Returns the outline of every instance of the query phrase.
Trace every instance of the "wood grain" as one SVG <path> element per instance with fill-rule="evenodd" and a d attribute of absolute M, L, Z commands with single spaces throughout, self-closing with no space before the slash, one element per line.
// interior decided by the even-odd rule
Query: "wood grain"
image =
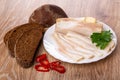
<path fill-rule="evenodd" d="M 0 80 L 120 80 L 120 48 L 120 28 L 120 0 L 0 0 Z M 34 66 L 28 69 L 24 69 L 19 66 L 16 62 L 15 59 L 10 57 L 6 48 L 3 42 L 3 38 L 6 32 L 16 26 L 24 23 L 28 22 L 29 17 L 34 10 L 44 4 L 54 4 L 59 6 L 64 9 L 67 14 L 71 17 L 91 16 L 94 17 L 111 26 L 111 27 L 115 32 L 117 34 L 118 40 L 117 48 L 116 49 L 111 55 L 104 59 L 95 63 L 78 65 L 66 63 L 63 62 L 62 64 L 66 67 L 67 70 L 65 74 L 59 74 L 58 72 L 52 71 L 45 73 L 35 71 Z M 40 54 L 45 51 L 43 46 L 42 45 L 38 53 L 39 54 Z M 50 61 L 54 61 L 56 59 L 54 58 L 48 54 L 49 59 Z"/>

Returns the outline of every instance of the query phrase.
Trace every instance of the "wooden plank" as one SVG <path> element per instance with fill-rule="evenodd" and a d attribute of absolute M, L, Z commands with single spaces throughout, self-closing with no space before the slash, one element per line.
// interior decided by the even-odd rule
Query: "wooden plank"
<path fill-rule="evenodd" d="M 120 13 L 120 1 L 118 0 L 72 0 L 0 0 L 0 80 L 120 80 L 120 57 L 119 59 L 120 53 L 120 39 Z M 34 66 L 28 69 L 24 69 L 19 66 L 16 62 L 15 59 L 10 57 L 4 43 L 3 42 L 3 38 L 6 32 L 16 26 L 28 22 L 29 17 L 34 10 L 44 4 L 54 4 L 59 6 L 64 9 L 65 12 L 71 17 L 91 16 L 94 17 L 111 26 L 112 29 L 116 32 L 118 39 L 118 44 L 116 49 L 111 55 L 104 59 L 100 61 L 93 63 L 89 64 L 85 64 L 79 65 L 66 63 L 62 62 L 62 63 L 65 67 L 67 70 L 65 74 L 59 74 L 58 72 L 52 71 L 45 73 L 35 71 Z M 48 53 L 49 60 L 52 61 L 57 60 L 51 56 Z M 37 53 L 41 54 L 42 52 L 46 52 L 42 46 L 39 52 Z"/>

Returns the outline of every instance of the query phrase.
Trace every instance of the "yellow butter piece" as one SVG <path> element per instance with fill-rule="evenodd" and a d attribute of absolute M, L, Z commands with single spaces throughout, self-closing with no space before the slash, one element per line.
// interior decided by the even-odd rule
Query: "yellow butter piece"
<path fill-rule="evenodd" d="M 87 23 L 96 23 L 96 19 L 92 17 L 85 17 L 84 21 Z"/>

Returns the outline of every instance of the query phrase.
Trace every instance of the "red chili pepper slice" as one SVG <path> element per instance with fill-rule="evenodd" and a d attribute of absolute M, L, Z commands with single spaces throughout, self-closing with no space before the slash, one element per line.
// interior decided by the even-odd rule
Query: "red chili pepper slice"
<path fill-rule="evenodd" d="M 41 55 L 36 58 L 36 62 L 40 62 L 42 60 L 47 59 L 47 58 L 46 54 L 43 54 Z"/>
<path fill-rule="evenodd" d="M 50 64 L 48 60 L 46 58 L 45 60 L 41 60 L 40 63 L 40 64 L 49 68 L 50 68 Z"/>
<path fill-rule="evenodd" d="M 56 66 L 58 66 L 62 63 L 59 61 L 53 61 L 55 62 L 51 62 L 50 64 Z"/>
<path fill-rule="evenodd" d="M 65 73 L 66 71 L 64 67 L 62 66 L 56 66 L 58 67 L 53 67 L 52 70 L 54 70 L 60 73 Z"/>
<path fill-rule="evenodd" d="M 38 71 L 44 72 L 48 72 L 50 69 L 45 66 L 41 65 L 35 65 L 35 69 Z"/>
<path fill-rule="evenodd" d="M 35 65 L 35 69 L 38 71 L 45 72 L 47 72 L 51 69 L 56 71 L 60 73 L 65 73 L 66 71 L 64 67 L 64 66 L 59 65 L 62 63 L 59 61 L 55 61 L 50 63 L 47 58 L 46 54 L 43 54 L 41 55 L 36 58 L 36 62 L 37 62 L 41 63 L 39 65 Z"/>
<path fill-rule="evenodd" d="M 55 62 L 51 62 L 50 65 L 51 69 L 55 67 L 60 66 L 61 62 L 59 61 L 53 61 Z"/>

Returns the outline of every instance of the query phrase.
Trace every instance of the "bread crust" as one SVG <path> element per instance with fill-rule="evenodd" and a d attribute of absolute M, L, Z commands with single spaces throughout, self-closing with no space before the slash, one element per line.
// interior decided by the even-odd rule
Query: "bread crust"
<path fill-rule="evenodd" d="M 55 5 L 47 4 L 45 5 L 44 5 L 36 9 L 32 14 L 29 19 L 29 22 L 32 23 L 37 23 L 41 24 L 46 27 L 50 27 L 51 26 L 55 23 L 57 18 L 61 18 L 68 17 L 66 13 L 59 7 Z"/>

